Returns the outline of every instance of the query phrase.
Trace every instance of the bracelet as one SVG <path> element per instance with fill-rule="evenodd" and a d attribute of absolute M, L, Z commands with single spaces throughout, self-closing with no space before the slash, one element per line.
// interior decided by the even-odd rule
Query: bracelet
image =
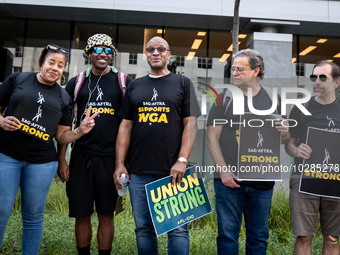
<path fill-rule="evenodd" d="M 289 131 L 284 135 L 281 137 L 286 137 L 288 135 Z"/>
<path fill-rule="evenodd" d="M 76 135 L 78 128 L 76 128 L 75 130 L 74 128 L 73 135 Z"/>

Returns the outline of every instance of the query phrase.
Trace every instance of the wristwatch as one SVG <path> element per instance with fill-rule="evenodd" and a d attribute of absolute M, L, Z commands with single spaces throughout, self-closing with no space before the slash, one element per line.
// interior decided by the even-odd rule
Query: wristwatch
<path fill-rule="evenodd" d="M 187 159 L 183 157 L 180 157 L 176 160 L 182 163 L 186 163 L 187 165 L 188 161 Z"/>

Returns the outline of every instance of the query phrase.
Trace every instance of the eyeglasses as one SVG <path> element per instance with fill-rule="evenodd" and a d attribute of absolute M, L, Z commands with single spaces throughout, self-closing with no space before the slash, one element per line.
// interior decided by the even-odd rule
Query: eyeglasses
<path fill-rule="evenodd" d="M 232 66 L 230 70 L 232 72 L 230 73 L 236 72 L 238 74 L 242 74 L 244 71 L 249 70 L 253 70 L 251 68 L 247 69 L 246 69 L 242 67 L 236 67 Z"/>
<path fill-rule="evenodd" d="M 310 74 L 310 79 L 313 83 L 314 82 L 317 80 L 318 77 L 320 80 L 320 81 L 324 82 L 329 78 L 324 74 L 322 74 L 318 76 L 313 74 L 311 76 Z"/>
<path fill-rule="evenodd" d="M 166 50 L 170 51 L 164 47 L 155 48 L 151 47 L 147 48 L 146 47 L 146 52 L 150 54 L 151 54 L 156 50 L 161 54 L 165 52 Z"/>
<path fill-rule="evenodd" d="M 54 51 L 58 51 L 60 49 L 64 54 L 68 55 L 68 52 L 65 48 L 54 45 L 48 45 L 47 44 L 46 49 L 50 49 Z"/>
<path fill-rule="evenodd" d="M 93 47 L 93 49 L 94 53 L 99 54 L 101 54 L 103 51 L 104 49 L 105 54 L 112 54 L 112 49 L 110 48 L 97 47 Z"/>

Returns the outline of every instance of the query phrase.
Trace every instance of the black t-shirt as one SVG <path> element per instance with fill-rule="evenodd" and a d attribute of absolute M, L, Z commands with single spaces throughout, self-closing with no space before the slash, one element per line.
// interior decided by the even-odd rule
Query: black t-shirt
<path fill-rule="evenodd" d="M 167 75 L 157 78 L 152 78 L 147 75 L 131 82 L 127 90 L 123 105 L 124 107 L 120 113 L 122 118 L 133 121 L 133 127 L 132 131 L 129 151 L 127 161 L 129 165 L 129 173 L 132 174 L 158 176 L 165 176 L 170 174 L 170 169 L 177 160 L 180 149 L 183 130 L 183 119 L 190 116 L 200 116 L 200 111 L 195 93 L 189 78 L 171 73 Z"/>
<path fill-rule="evenodd" d="M 325 130 L 336 132 L 340 132 L 340 102 L 337 98 L 333 103 L 325 105 L 318 103 L 313 96 L 307 105 L 308 111 L 313 115 L 304 115 L 295 105 L 293 108 L 289 116 L 289 120 L 290 119 L 296 120 L 298 124 L 294 127 L 290 127 L 291 136 L 297 140 L 297 147 L 302 143 L 306 143 L 307 132 L 309 126 Z M 295 157 L 294 161 L 295 165 L 298 166 L 303 163 L 303 159 Z M 291 122 L 291 126 L 296 123 Z M 297 170 L 294 174 L 295 173 L 299 173 Z M 295 169 L 299 169 L 297 166 Z"/>
<path fill-rule="evenodd" d="M 63 114 L 58 125 L 71 126 L 72 106 L 72 101 L 63 88 L 57 83 L 51 86 L 40 83 L 36 77 L 36 73 L 33 73 L 28 79 L 18 86 L 14 87 L 14 79 L 19 73 L 14 73 L 5 80 L 0 87 L 0 105 L 6 109 L 5 116 L 12 116 L 22 96 L 25 96 L 33 100 L 41 103 Z M 49 143 L 46 143 L 19 131 L 6 131 L 0 128 L 0 152 L 5 154 L 15 159 L 32 163 L 45 163 L 58 160 L 53 140 L 51 139 Z M 56 132 L 54 132 L 53 136 L 54 138 Z"/>
<path fill-rule="evenodd" d="M 224 126 L 219 140 L 222 152 L 226 165 L 234 166 L 237 167 L 238 146 L 239 130 L 239 126 L 226 124 Z M 213 105 L 209 113 L 207 124 L 207 126 L 212 126 L 214 119 L 227 119 L 229 124 L 231 119 L 233 123 L 240 122 L 240 115 L 233 115 L 233 103 L 230 104 L 225 115 L 225 105 L 223 108 L 219 103 L 217 106 Z M 254 108 L 258 110 L 265 110 L 269 109 L 272 105 L 272 101 L 266 91 L 261 87 L 260 91 L 252 98 Z M 238 182 L 238 184 L 252 187 L 256 189 L 263 190 L 269 190 L 274 186 L 275 182 L 271 181 L 241 181 L 243 182 Z M 247 96 L 244 95 L 244 111 L 249 112 L 247 101 Z M 220 181 L 220 177 L 219 173 L 215 173 L 215 179 Z M 224 99 L 224 92 L 220 94 L 220 98 Z"/>
<path fill-rule="evenodd" d="M 91 115 L 98 110 L 102 112 L 95 119 L 95 125 L 91 131 L 87 134 L 78 139 L 75 143 L 73 150 L 86 154 L 102 156 L 115 156 L 115 149 L 116 137 L 118 132 L 118 128 L 121 120 L 118 116 L 122 102 L 122 96 L 117 74 L 110 71 L 110 72 L 102 76 L 102 77 L 92 74 L 85 78 L 77 97 L 77 104 L 78 108 L 77 113 L 77 123 L 80 123 L 84 118 L 86 114 L 85 107 L 87 112 L 88 107 L 92 105 L 92 110 Z M 68 83 L 65 89 L 73 99 L 76 77 L 73 77 Z M 131 77 L 127 77 L 126 86 L 131 81 Z"/>

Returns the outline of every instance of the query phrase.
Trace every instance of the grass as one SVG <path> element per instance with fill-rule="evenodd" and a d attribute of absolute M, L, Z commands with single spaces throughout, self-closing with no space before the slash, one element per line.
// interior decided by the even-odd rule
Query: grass
<path fill-rule="evenodd" d="M 61 182 L 56 178 L 53 182 L 47 199 L 44 217 L 44 227 L 43 236 L 40 247 L 39 255 L 62 255 L 77 254 L 74 233 L 74 219 L 68 218 L 68 201 L 65 189 L 65 184 Z M 268 250 L 267 254 L 279 255 L 292 254 L 295 238 L 292 234 L 290 218 L 289 204 L 286 190 L 275 190 L 273 197 L 272 204 L 271 213 L 269 221 L 270 235 L 268 242 Z M 215 211 L 212 213 L 201 218 L 193 222 L 189 223 L 190 243 L 190 254 L 216 254 L 217 218 Z M 137 254 L 134 226 L 133 214 L 131 208 L 129 199 L 127 196 L 126 206 L 126 210 L 115 217 L 115 237 L 112 248 L 112 254 Z M 11 217 L 8 223 L 2 246 L 0 250 L 0 254 L 12 255 L 21 254 L 21 235 L 22 231 L 20 197 L 20 193 L 18 193 Z M 322 237 L 319 226 L 312 245 L 313 254 L 321 254 L 322 244 Z M 92 218 L 93 228 L 93 239 L 91 245 L 91 254 L 98 254 L 96 238 L 98 222 L 94 214 Z M 212 181 L 207 180 L 205 182 L 212 208 L 215 208 L 215 203 L 213 185 Z M 159 250 L 159 254 L 167 254 L 167 235 L 163 235 L 158 238 Z M 239 254 L 245 254 L 245 229 L 243 224 L 241 231 L 239 241 L 240 246 L 239 250 Z"/>

